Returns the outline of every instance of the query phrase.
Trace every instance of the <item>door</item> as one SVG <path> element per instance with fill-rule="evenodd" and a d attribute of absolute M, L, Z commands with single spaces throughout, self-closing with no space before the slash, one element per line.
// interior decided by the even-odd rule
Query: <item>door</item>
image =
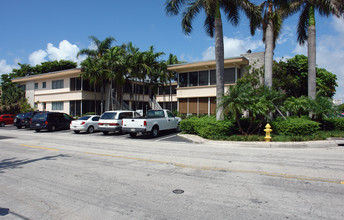
<path fill-rule="evenodd" d="M 167 112 L 168 119 L 167 122 L 168 129 L 175 129 L 177 126 L 178 121 L 177 120 L 173 114 L 172 112 L 168 111 Z"/>

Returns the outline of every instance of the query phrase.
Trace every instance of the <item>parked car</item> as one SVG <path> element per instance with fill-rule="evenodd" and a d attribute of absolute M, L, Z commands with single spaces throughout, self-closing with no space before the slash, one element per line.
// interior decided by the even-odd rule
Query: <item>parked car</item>
<path fill-rule="evenodd" d="M 24 126 L 25 126 L 24 120 L 25 114 L 25 113 L 21 113 L 17 114 L 14 120 L 14 126 L 15 126 L 19 129 L 23 127 Z"/>
<path fill-rule="evenodd" d="M 73 119 L 72 117 L 64 113 L 54 112 L 41 112 L 34 115 L 31 121 L 30 128 L 32 130 L 36 130 L 36 132 L 43 130 L 53 131 L 57 130 L 70 129 L 70 124 Z"/>
<path fill-rule="evenodd" d="M 181 118 L 175 117 L 173 113 L 168 110 L 149 110 L 144 118 L 143 117 L 139 118 L 129 119 L 123 119 L 122 128 L 123 132 L 129 133 L 131 137 L 135 137 L 139 133 L 145 134 L 149 134 L 153 137 L 156 137 L 160 131 L 173 129 L 178 131 L 180 130 L 179 125 Z"/>
<path fill-rule="evenodd" d="M 88 133 L 92 133 L 97 130 L 98 130 L 98 122 L 100 118 L 100 116 L 98 115 L 87 115 L 89 116 L 84 116 L 76 120 L 71 121 L 71 123 L 70 127 L 75 133 L 79 133 L 81 131 L 85 131 Z"/>
<path fill-rule="evenodd" d="M 343 114 L 342 112 L 340 116 L 343 117 L 344 117 L 344 111 Z"/>
<path fill-rule="evenodd" d="M 13 124 L 15 116 L 16 115 L 10 114 L 2 114 L 4 115 L 0 115 L 0 127 L 4 127 L 7 124 Z"/>
<path fill-rule="evenodd" d="M 105 112 L 102 114 L 98 123 L 99 127 L 99 130 L 103 132 L 106 136 L 109 132 L 117 132 L 122 133 L 122 119 L 125 118 L 129 118 L 140 117 L 140 116 L 137 112 L 133 111 L 125 110 L 118 110 L 116 111 L 109 111 Z"/>

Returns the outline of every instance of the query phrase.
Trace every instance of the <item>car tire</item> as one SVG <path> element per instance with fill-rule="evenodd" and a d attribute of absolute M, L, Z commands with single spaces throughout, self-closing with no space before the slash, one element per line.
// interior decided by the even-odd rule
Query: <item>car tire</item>
<path fill-rule="evenodd" d="M 40 129 L 35 129 L 36 132 L 40 132 Z"/>
<path fill-rule="evenodd" d="M 175 130 L 176 132 L 180 132 L 181 131 L 180 124 L 179 122 Z"/>
<path fill-rule="evenodd" d="M 53 125 L 49 131 L 55 131 L 56 129 L 55 125 L 54 127 Z"/>
<path fill-rule="evenodd" d="M 136 137 L 137 133 L 129 133 L 130 137 L 132 138 Z"/>
<path fill-rule="evenodd" d="M 0 125 L 0 127 L 4 127 L 5 126 L 5 122 L 1 122 Z"/>
<path fill-rule="evenodd" d="M 81 132 L 79 131 L 74 130 L 74 133 L 79 134 Z"/>
<path fill-rule="evenodd" d="M 94 128 L 95 127 L 92 126 L 88 127 L 87 132 L 88 133 L 93 133 L 94 132 Z"/>
<path fill-rule="evenodd" d="M 23 127 L 21 126 L 17 126 L 16 125 L 17 129 L 21 129 Z"/>
<path fill-rule="evenodd" d="M 150 136 L 154 138 L 158 136 L 159 130 L 157 126 L 154 126 L 151 131 L 150 134 Z"/>
<path fill-rule="evenodd" d="M 107 131 L 103 131 L 104 136 L 105 135 L 108 135 L 109 132 Z"/>

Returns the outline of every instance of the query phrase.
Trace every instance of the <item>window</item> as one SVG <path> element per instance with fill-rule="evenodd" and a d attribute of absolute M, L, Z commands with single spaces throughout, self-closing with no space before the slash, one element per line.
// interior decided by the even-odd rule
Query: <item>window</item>
<path fill-rule="evenodd" d="M 235 83 L 235 68 L 228 68 L 224 69 L 224 83 L 226 84 Z"/>
<path fill-rule="evenodd" d="M 34 104 L 34 108 L 37 109 L 38 107 L 38 103 L 36 101 Z"/>
<path fill-rule="evenodd" d="M 133 117 L 133 113 L 131 112 L 123 112 L 125 113 L 120 113 L 119 115 L 119 119 L 128 118 L 132 118 Z"/>
<path fill-rule="evenodd" d="M 210 85 L 216 85 L 216 70 L 211 70 L 210 73 Z"/>
<path fill-rule="evenodd" d="M 100 117 L 96 116 L 97 117 L 93 117 L 92 120 L 93 121 L 99 121 Z"/>
<path fill-rule="evenodd" d="M 188 83 L 188 73 L 183 73 L 179 74 L 179 87 L 186 87 Z"/>
<path fill-rule="evenodd" d="M 79 78 L 70 78 L 70 91 L 77 91 L 81 90 L 81 77 L 77 77 Z"/>
<path fill-rule="evenodd" d="M 190 72 L 189 75 L 189 85 L 190 87 L 194 86 L 198 86 L 198 72 Z"/>
<path fill-rule="evenodd" d="M 37 89 L 38 89 L 38 83 L 34 83 L 34 88 Z"/>
<path fill-rule="evenodd" d="M 201 86 L 208 85 L 208 71 L 200 71 L 199 74 L 199 85 Z"/>
<path fill-rule="evenodd" d="M 169 118 L 173 118 L 175 116 L 169 111 L 167 111 L 167 114 Z"/>
<path fill-rule="evenodd" d="M 42 82 L 42 88 L 46 88 L 46 82 Z"/>
<path fill-rule="evenodd" d="M 65 103 L 61 102 L 52 102 L 52 110 L 63 110 L 63 104 Z"/>
<path fill-rule="evenodd" d="M 54 80 L 56 81 L 52 81 L 52 89 L 57 89 L 64 88 L 64 80 Z"/>

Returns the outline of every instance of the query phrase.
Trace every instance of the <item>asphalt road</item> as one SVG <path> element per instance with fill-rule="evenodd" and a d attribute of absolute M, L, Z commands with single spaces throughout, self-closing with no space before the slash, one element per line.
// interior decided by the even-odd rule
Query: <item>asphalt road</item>
<path fill-rule="evenodd" d="M 125 135 L 75 134 L 70 131 L 46 132 L 36 132 L 28 130 L 18 130 L 8 126 L 0 129 L 0 219 L 7 219 L 344 219 L 344 147 L 322 148 L 288 149 L 249 148 L 227 145 L 213 145 L 188 143 L 181 139 L 173 140 L 173 134 L 166 134 L 155 139 L 141 138 L 131 139 Z"/>

